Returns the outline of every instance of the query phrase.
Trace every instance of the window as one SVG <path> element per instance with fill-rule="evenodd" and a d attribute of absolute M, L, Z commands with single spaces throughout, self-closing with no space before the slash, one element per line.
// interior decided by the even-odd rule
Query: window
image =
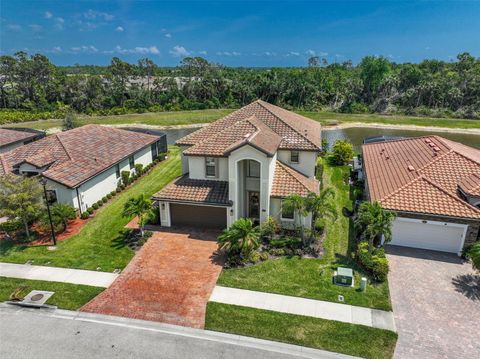
<path fill-rule="evenodd" d="M 116 177 L 117 179 L 120 178 L 120 166 L 118 163 L 115 168 L 116 172 Z"/>
<path fill-rule="evenodd" d="M 282 206 L 281 218 L 284 219 L 289 220 L 293 220 L 294 218 L 294 211 L 293 209 L 286 206 L 285 206 L 283 202 L 281 208 Z"/>
<path fill-rule="evenodd" d="M 134 156 L 130 156 L 129 159 L 129 165 L 130 169 L 133 169 L 135 165 Z"/>
<path fill-rule="evenodd" d="M 297 151 L 291 151 L 290 154 L 290 162 L 293 163 L 299 163 L 299 152 Z"/>
<path fill-rule="evenodd" d="M 256 161 L 252 160 L 249 160 L 248 162 L 247 175 L 248 177 L 259 178 L 260 176 L 260 163 Z"/>
<path fill-rule="evenodd" d="M 212 157 L 206 157 L 206 177 L 216 177 L 216 159 Z"/>
<path fill-rule="evenodd" d="M 155 144 L 151 144 L 151 151 L 152 159 L 156 159 L 158 155 L 157 148 L 157 143 L 153 143 Z"/>

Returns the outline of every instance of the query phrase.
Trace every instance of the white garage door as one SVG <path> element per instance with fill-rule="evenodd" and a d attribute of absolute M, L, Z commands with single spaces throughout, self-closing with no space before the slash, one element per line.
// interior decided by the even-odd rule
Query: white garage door
<path fill-rule="evenodd" d="M 449 223 L 428 221 L 425 223 L 419 220 L 413 220 L 399 217 L 394 220 L 392 231 L 392 239 L 391 244 L 395 245 L 418 248 L 457 253 L 461 251 L 466 225 Z"/>

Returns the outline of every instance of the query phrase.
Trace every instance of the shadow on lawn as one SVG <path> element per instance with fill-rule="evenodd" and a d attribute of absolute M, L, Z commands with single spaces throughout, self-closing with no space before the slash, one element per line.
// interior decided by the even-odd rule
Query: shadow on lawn
<path fill-rule="evenodd" d="M 119 233 L 117 237 L 112 240 L 112 242 L 111 247 L 117 249 L 121 249 L 128 246 L 126 240 L 130 231 L 129 229 L 122 229 Z"/>

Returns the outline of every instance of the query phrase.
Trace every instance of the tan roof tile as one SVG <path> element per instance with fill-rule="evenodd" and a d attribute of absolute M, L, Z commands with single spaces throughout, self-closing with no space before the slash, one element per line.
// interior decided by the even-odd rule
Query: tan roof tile
<path fill-rule="evenodd" d="M 296 193 L 302 196 L 305 196 L 312 192 L 317 193 L 319 192 L 319 182 L 314 178 L 307 177 L 294 169 L 277 160 L 274 175 L 271 196 L 274 197 L 285 198 L 291 194 Z"/>
<path fill-rule="evenodd" d="M 437 136 L 427 136 L 418 138 L 404 139 L 368 144 L 362 146 L 367 183 L 371 201 L 378 201 L 384 206 L 390 209 L 468 218 L 480 218 L 480 210 L 460 198 L 457 192 L 458 186 L 463 183 L 471 188 L 477 188 L 474 183 L 476 176 L 480 176 L 480 150 L 475 149 Z"/>

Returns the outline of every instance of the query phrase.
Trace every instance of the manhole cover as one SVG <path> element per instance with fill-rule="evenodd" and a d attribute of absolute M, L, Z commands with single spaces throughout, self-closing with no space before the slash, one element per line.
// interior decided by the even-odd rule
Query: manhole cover
<path fill-rule="evenodd" d="M 32 301 L 37 301 L 41 300 L 44 296 L 43 294 L 37 294 L 33 295 L 30 299 Z"/>

